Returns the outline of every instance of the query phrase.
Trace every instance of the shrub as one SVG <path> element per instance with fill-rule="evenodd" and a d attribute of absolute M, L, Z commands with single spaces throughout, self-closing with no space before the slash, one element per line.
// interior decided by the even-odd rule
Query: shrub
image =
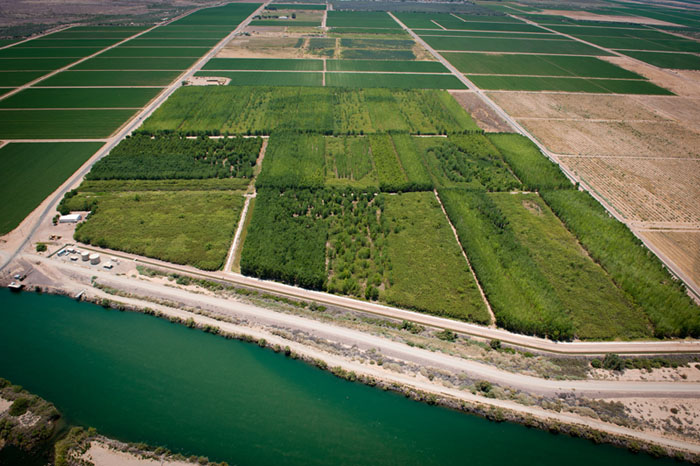
<path fill-rule="evenodd" d="M 625 362 L 619 355 L 612 353 L 607 353 L 602 362 L 602 367 L 608 370 L 619 371 L 624 371 L 625 367 Z"/>
<path fill-rule="evenodd" d="M 30 403 L 29 399 L 25 397 L 21 397 L 16 399 L 10 407 L 8 411 L 10 415 L 15 416 L 20 416 L 26 412 L 29 407 Z"/>
<path fill-rule="evenodd" d="M 37 244 L 36 242 L 36 252 L 43 252 L 47 251 L 48 248 L 46 244 L 42 242 L 38 242 Z"/>

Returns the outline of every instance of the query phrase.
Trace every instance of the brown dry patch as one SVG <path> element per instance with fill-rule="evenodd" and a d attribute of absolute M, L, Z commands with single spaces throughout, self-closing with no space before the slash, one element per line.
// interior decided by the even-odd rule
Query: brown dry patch
<path fill-rule="evenodd" d="M 600 95 L 570 94 L 518 92 L 498 92 L 487 95 L 514 118 L 552 118 L 638 120 L 663 120 L 663 117 L 643 107 L 632 96 L 612 95 Z"/>
<path fill-rule="evenodd" d="M 680 96 L 693 97 L 700 97 L 700 72 L 696 71 L 682 70 L 674 70 L 662 69 L 628 57 L 600 57 L 600 58 L 623 68 L 641 75 L 648 79 L 653 83 L 659 86 L 667 89 Z"/>
<path fill-rule="evenodd" d="M 639 234 L 650 242 L 672 261 L 684 273 L 700 288 L 700 231 L 640 231 Z M 699 380 L 700 378 L 700 370 L 696 370 Z"/>
<path fill-rule="evenodd" d="M 250 36 L 239 36 L 231 40 L 219 53 L 216 57 L 223 58 L 304 58 L 306 55 L 303 48 L 297 46 L 300 39 L 305 39 L 301 36 L 296 36 L 280 32 L 266 32 Z"/>
<path fill-rule="evenodd" d="M 700 436 L 700 398 L 645 398 L 625 397 L 617 399 L 606 399 L 605 401 L 612 402 L 616 401 L 621 403 L 627 408 L 626 413 L 631 417 L 639 421 L 640 430 L 652 433 L 659 433 L 682 439 L 689 439 L 695 443 Z"/>
<path fill-rule="evenodd" d="M 674 122 L 662 122 L 656 123 L 632 121 L 628 122 L 571 121 L 553 120 L 521 120 L 522 124 L 554 153 L 569 155 L 607 156 L 661 157 L 700 158 L 700 134 Z"/>
<path fill-rule="evenodd" d="M 677 24 L 645 17 L 635 16 L 611 15 L 602 15 L 585 11 L 563 10 L 543 10 L 534 14 L 536 14 L 561 16 L 575 20 L 609 22 L 617 22 L 637 24 L 643 24 L 663 26 L 668 26 L 683 27 Z"/>
<path fill-rule="evenodd" d="M 561 161 L 584 181 L 589 184 L 629 220 L 644 222 L 672 222 L 684 224 L 688 226 L 700 226 L 700 160 L 690 159 L 649 159 L 562 157 Z"/>
<path fill-rule="evenodd" d="M 663 115 L 665 115 L 675 120 L 689 128 L 700 132 L 700 98 L 681 97 L 671 96 L 636 96 L 635 99 L 644 105 Z"/>
<path fill-rule="evenodd" d="M 450 93 L 455 99 L 472 117 L 480 128 L 487 132 L 513 132 L 513 128 L 479 97 L 471 91 L 450 91 Z"/>

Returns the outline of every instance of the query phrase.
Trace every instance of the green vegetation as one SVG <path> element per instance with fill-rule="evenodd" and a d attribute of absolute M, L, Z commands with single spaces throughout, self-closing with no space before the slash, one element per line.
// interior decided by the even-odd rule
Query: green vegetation
<path fill-rule="evenodd" d="M 80 192 L 63 201 L 68 210 L 84 210 L 86 206 L 92 211 L 87 221 L 79 224 L 73 237 L 80 242 L 146 256 L 180 264 L 192 265 L 205 270 L 216 270 L 222 268 L 243 206 L 243 196 L 239 193 L 218 191 L 214 192 L 186 191 L 171 192 L 163 191 L 149 192 L 104 192 L 98 193 Z"/>
<path fill-rule="evenodd" d="M 599 56 L 609 54 L 597 48 L 571 40 L 552 39 L 532 40 L 523 40 L 516 38 L 469 38 L 447 37 L 429 37 L 422 37 L 432 47 L 437 50 L 466 51 L 500 52 L 540 53 L 553 54 L 569 54 Z"/>
<path fill-rule="evenodd" d="M 218 41 L 218 39 L 196 38 L 139 38 L 130 40 L 127 44 L 131 47 L 161 47 L 165 48 L 178 47 L 213 47 Z"/>
<path fill-rule="evenodd" d="M 447 73 L 448 71 L 440 62 L 426 61 L 388 61 L 366 60 L 327 60 L 327 71 L 375 71 L 380 72 L 384 71 L 393 72 L 434 73 Z"/>
<path fill-rule="evenodd" d="M 570 189 L 574 187 L 555 163 L 546 158 L 540 151 L 534 143 L 524 136 L 512 133 L 487 134 L 486 136 L 500 153 L 523 185 L 523 191 L 535 190 Z"/>
<path fill-rule="evenodd" d="M 487 324 L 490 319 L 474 279 L 460 250 L 453 233 L 435 198 L 432 193 L 407 193 L 396 196 L 386 196 L 385 209 L 383 216 L 384 232 L 388 231 L 386 248 L 390 266 L 388 289 L 381 295 L 388 303 L 437 315 Z"/>
<path fill-rule="evenodd" d="M 203 70 L 279 70 L 302 71 L 319 71 L 323 70 L 323 63 L 321 60 L 307 59 L 281 59 L 243 58 L 212 58 L 203 68 Z"/>
<path fill-rule="evenodd" d="M 615 282 L 646 314 L 654 326 L 654 335 L 658 337 L 700 337 L 700 310 L 685 293 L 683 285 L 672 278 L 657 257 L 647 250 L 625 225 L 610 217 L 604 209 L 589 194 L 579 191 L 559 191 L 543 192 L 542 197 L 567 227 L 578 239 L 593 259 L 607 271 Z"/>
<path fill-rule="evenodd" d="M 57 69 L 66 65 L 74 61 L 73 59 L 69 58 L 4 58 L 2 61 L 2 69 L 6 71 L 11 71 L 15 70 L 20 71 L 49 71 Z"/>
<path fill-rule="evenodd" d="M 280 189 L 291 188 L 307 188 L 322 187 L 325 179 L 324 165 L 325 161 L 325 141 L 323 136 L 293 133 L 275 133 L 270 137 L 268 146 L 262 166 L 262 170 L 256 181 L 256 187 L 272 187 Z"/>
<path fill-rule="evenodd" d="M 22 48 L 13 47 L 0 50 L 0 58 L 49 58 L 66 57 L 78 59 L 92 54 L 100 50 L 99 48 L 91 47 L 53 48 Z"/>
<path fill-rule="evenodd" d="M 382 49 L 364 49 L 355 48 L 351 49 L 341 49 L 341 56 L 343 59 L 362 60 L 412 60 L 416 58 L 412 50 L 396 50 L 390 49 L 386 50 Z"/>
<path fill-rule="evenodd" d="M 36 85 L 41 87 L 52 86 L 165 86 L 169 84 L 180 74 L 180 70 L 170 71 L 116 71 L 112 70 L 106 71 L 72 71 L 68 70 L 57 74 Z"/>
<path fill-rule="evenodd" d="M 401 27 L 385 12 L 371 12 L 349 11 L 339 11 L 333 10 L 327 12 L 327 27 L 357 27 L 358 25 L 369 28 L 377 28 L 398 29 Z"/>
<path fill-rule="evenodd" d="M 11 143 L 0 148 L 0 170 L 3 174 L 3 182 L 0 188 L 0 194 L 6 201 L 0 207 L 0 235 L 7 233 L 13 229 L 52 192 L 60 185 L 103 145 L 100 143 L 84 142 L 86 143 Z"/>
<path fill-rule="evenodd" d="M 402 168 L 395 150 L 391 136 L 384 134 L 370 135 L 370 144 L 372 156 L 376 168 L 380 189 L 384 191 L 392 191 L 394 192 L 402 190 L 407 180 Z"/>
<path fill-rule="evenodd" d="M 333 186 L 350 186 L 362 188 L 378 187 L 378 183 L 369 151 L 369 139 L 365 137 L 341 137 L 327 137 L 325 145 L 326 185 Z"/>
<path fill-rule="evenodd" d="M 90 59 L 71 68 L 71 70 L 79 71 L 90 70 L 183 70 L 189 67 L 193 63 L 194 59 L 189 57 L 179 58 L 163 58 L 159 57 L 141 58 L 129 58 L 125 57 L 103 58 L 100 56 Z"/>
<path fill-rule="evenodd" d="M 679 69 L 700 70 L 700 58 L 697 54 L 677 53 L 649 52 L 643 51 L 632 51 L 626 50 L 620 52 L 631 57 L 662 68 Z"/>
<path fill-rule="evenodd" d="M 194 139 L 188 139 L 176 134 L 160 135 L 154 138 L 149 135 L 137 134 L 125 139 L 104 158 L 95 164 L 85 179 L 92 180 L 132 179 L 147 180 L 221 178 L 252 178 L 253 171 L 262 143 L 259 138 L 226 138 L 212 139 L 204 135 Z"/>
<path fill-rule="evenodd" d="M 322 86 L 322 74 L 317 72 L 267 72 L 245 71 L 205 71 L 199 72 L 195 76 L 205 76 L 226 77 L 231 79 L 230 85 L 235 86 L 251 86 L 255 85 L 274 86 Z"/>
<path fill-rule="evenodd" d="M 434 134 L 451 131 L 479 130 L 472 119 L 448 93 L 431 90 L 343 89 L 338 88 L 221 86 L 223 87 L 182 87 L 170 98 L 144 123 L 143 128 L 148 131 L 168 130 L 189 131 L 217 130 L 223 132 L 257 134 L 270 134 L 273 130 L 285 129 L 326 134 L 355 134 L 363 132 L 388 131 L 406 131 L 414 133 Z"/>
<path fill-rule="evenodd" d="M 451 135 L 447 138 L 421 138 L 416 140 L 422 149 L 428 167 L 437 186 L 448 187 L 462 187 L 470 190 L 485 191 L 506 191 L 519 188 L 520 184 L 510 171 L 508 167 L 502 159 L 498 150 L 483 134 L 472 135 Z"/>
<path fill-rule="evenodd" d="M 672 95 L 671 92 L 648 81 L 638 80 L 596 79 L 575 78 L 512 76 L 468 75 L 466 76 L 479 87 L 485 89 L 519 90 L 532 91 L 549 90 L 553 91 L 576 92 L 607 93 L 644 94 L 661 95 Z"/>
<path fill-rule="evenodd" d="M 228 191 L 244 190 L 248 187 L 250 180 L 243 178 L 210 178 L 206 179 L 186 179 L 164 180 L 85 180 L 79 187 L 80 191 L 93 192 L 103 192 L 108 191 L 112 192 L 123 191 L 213 191 L 221 190 Z"/>
<path fill-rule="evenodd" d="M 206 54 L 211 49 L 204 47 L 196 47 L 168 48 L 156 47 L 152 48 L 138 47 L 128 47 L 127 44 L 108 50 L 100 54 L 100 58 L 113 58 L 136 57 L 156 57 L 165 58 L 163 57 L 178 58 L 186 57 L 197 58 Z"/>
<path fill-rule="evenodd" d="M 116 39 L 54 39 L 49 36 L 46 36 L 22 43 L 14 47 L 18 49 L 41 48 L 45 47 L 56 48 L 88 47 L 103 48 L 112 45 L 119 41 Z"/>
<path fill-rule="evenodd" d="M 400 88 L 407 89 L 414 88 L 425 89 L 464 89 L 467 87 L 454 76 L 449 74 L 392 74 L 370 73 L 328 73 L 326 76 L 326 85 L 329 86 L 365 88 L 370 87 Z"/>
<path fill-rule="evenodd" d="M 5 71 L 0 74 L 0 87 L 17 87 L 25 84 L 46 74 L 48 72 L 40 71 Z"/>
<path fill-rule="evenodd" d="M 292 3 L 288 4 L 276 3 L 274 4 L 270 4 L 264 8 L 267 10 L 272 10 L 270 11 L 279 10 L 325 10 L 326 6 L 322 4 L 310 4 Z"/>
<path fill-rule="evenodd" d="M 0 102 L 0 108 L 130 108 L 141 108 L 157 95 L 162 89 L 140 88 L 110 89 L 91 89 L 87 88 L 73 89 L 54 89 L 28 88 Z"/>
<path fill-rule="evenodd" d="M 13 139 L 48 139 L 81 138 L 104 138 L 109 136 L 134 114 L 134 110 L 112 109 L 80 110 L 0 110 L 0 138 Z"/>
<path fill-rule="evenodd" d="M 594 57 L 576 56 L 542 55 L 459 53 L 445 53 L 444 57 L 457 67 L 459 71 L 469 74 L 502 74 L 525 75 L 558 76 L 570 76 L 608 78 L 644 79 L 639 75 Z"/>

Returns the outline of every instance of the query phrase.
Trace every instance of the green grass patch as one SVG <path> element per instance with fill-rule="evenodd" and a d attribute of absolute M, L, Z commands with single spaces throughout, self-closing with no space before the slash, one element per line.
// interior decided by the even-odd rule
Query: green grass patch
<path fill-rule="evenodd" d="M 76 60 L 69 58 L 30 58 L 18 59 L 6 58 L 0 60 L 0 68 L 4 71 L 51 71 L 67 65 Z"/>
<path fill-rule="evenodd" d="M 575 186 L 569 181 L 557 165 L 545 157 L 534 143 L 524 136 L 512 133 L 503 133 L 501 134 L 489 134 L 485 135 L 498 150 L 523 185 L 523 190 L 536 190 L 571 189 Z"/>
<path fill-rule="evenodd" d="M 28 88 L 0 102 L 0 108 L 120 108 L 139 108 L 144 106 L 159 93 L 160 89 L 155 88 L 89 89 L 85 88 L 67 89 L 54 89 Z"/>
<path fill-rule="evenodd" d="M 535 40 L 524 40 L 504 38 L 467 38 L 445 37 L 424 37 L 425 41 L 436 50 L 461 51 L 504 52 L 531 53 L 560 54 L 567 54 L 601 56 L 610 54 L 594 47 L 571 40 L 553 40 L 549 39 Z"/>
<path fill-rule="evenodd" d="M 654 335 L 660 337 L 700 337 L 700 310 L 686 293 L 682 283 L 672 278 L 659 259 L 647 250 L 625 225 L 610 216 L 596 200 L 586 193 L 573 190 L 543 192 L 542 197 L 567 227 L 578 239 L 593 259 L 605 269 L 617 284 L 646 314 L 654 326 Z"/>
<path fill-rule="evenodd" d="M 416 57 L 412 50 L 396 50 L 390 49 L 386 50 L 380 49 L 341 49 L 341 56 L 343 59 L 354 60 L 412 60 Z"/>
<path fill-rule="evenodd" d="M 53 76 L 41 82 L 38 86 L 46 87 L 47 86 L 167 86 L 182 72 L 178 70 L 172 71 L 106 71 L 64 71 Z"/>
<path fill-rule="evenodd" d="M 248 86 L 255 85 L 278 86 L 322 86 L 322 74 L 317 72 L 277 72 L 231 71 L 206 71 L 204 72 L 198 72 L 196 76 L 203 76 L 224 77 L 231 78 L 229 85 L 234 86 Z"/>
<path fill-rule="evenodd" d="M 608 37 L 586 36 L 584 40 L 606 48 L 639 50 L 654 51 L 683 52 L 700 53 L 700 43 L 694 41 L 675 38 L 668 40 L 648 40 L 636 37 L 625 38 L 617 37 Z"/>
<path fill-rule="evenodd" d="M 358 89 L 299 87 L 256 87 L 234 86 L 193 87 L 179 88 L 143 125 L 145 131 L 174 130 L 185 132 L 215 130 L 234 133 L 268 134 L 277 129 L 318 132 L 325 134 L 352 134 L 380 131 L 405 131 L 413 133 L 435 134 L 447 131 L 479 130 L 477 126 L 465 111 L 448 93 L 434 90 Z"/>
<path fill-rule="evenodd" d="M 343 27 L 333 27 L 329 29 L 332 34 L 347 35 L 378 35 L 407 36 L 407 33 L 402 29 L 371 28 Z"/>
<path fill-rule="evenodd" d="M 46 48 L 20 48 L 13 47 L 0 50 L 0 58 L 49 58 L 66 57 L 78 59 L 93 54 L 101 49 L 97 47 L 80 47 L 66 48 L 62 47 Z"/>
<path fill-rule="evenodd" d="M 621 53 L 661 68 L 677 69 L 700 70 L 700 56 L 691 54 L 677 53 L 646 52 L 644 51 L 621 51 Z"/>
<path fill-rule="evenodd" d="M 134 110 L 108 109 L 104 110 L 0 110 L 0 138 L 9 139 L 42 139 L 105 138 L 109 136 L 133 115 Z"/>
<path fill-rule="evenodd" d="M 388 88 L 398 88 L 409 89 L 413 88 L 422 89 L 464 89 L 467 87 L 453 75 L 441 74 L 393 74 L 371 73 L 328 73 L 326 76 L 326 86 L 368 88 L 366 87 Z"/>
<path fill-rule="evenodd" d="M 283 132 L 285 133 L 274 133 L 270 138 L 262 166 L 262 170 L 256 181 L 256 186 L 263 188 L 273 187 L 278 189 L 297 188 L 318 188 L 323 186 L 325 178 L 325 140 L 323 136 Z"/>
<path fill-rule="evenodd" d="M 439 62 L 425 61 L 390 61 L 368 60 L 328 60 L 326 64 L 328 71 L 366 71 L 389 72 L 439 73 L 446 73 L 450 72 Z"/>
<path fill-rule="evenodd" d="M 327 13 L 327 27 L 356 27 L 359 25 L 369 28 L 377 28 L 398 29 L 401 27 L 385 12 L 348 11 L 338 11 L 334 10 Z"/>
<path fill-rule="evenodd" d="M 185 47 L 180 48 L 146 47 L 137 47 L 119 46 L 104 52 L 99 56 L 100 58 L 125 57 L 170 57 L 174 58 L 185 57 L 198 58 L 203 56 L 211 49 L 207 48 Z"/>
<path fill-rule="evenodd" d="M 531 33 L 546 32 L 543 30 L 535 26 L 523 23 L 508 23 L 486 22 L 463 22 L 455 18 L 449 20 L 441 19 L 436 22 L 447 29 L 454 30 L 487 31 L 503 31 L 516 32 Z"/>
<path fill-rule="evenodd" d="M 193 47 L 212 48 L 220 39 L 189 38 L 184 38 L 180 39 L 174 38 L 140 38 L 130 40 L 126 45 L 130 47 L 161 47 L 165 48 L 178 47 Z"/>
<path fill-rule="evenodd" d="M 18 87 L 23 85 L 46 74 L 46 71 L 4 71 L 0 73 L 0 87 Z"/>
<path fill-rule="evenodd" d="M 244 58 L 212 58 L 203 68 L 203 70 L 278 70 L 301 71 L 319 71 L 323 70 L 323 64 L 322 60 L 305 59 L 264 59 L 254 58 L 250 59 Z"/>
<path fill-rule="evenodd" d="M 379 186 L 369 149 L 369 137 L 356 137 L 340 136 L 338 137 L 326 137 L 325 144 L 325 161 L 326 185 L 340 187 L 350 186 L 360 188 L 370 188 Z"/>
<path fill-rule="evenodd" d="M 88 70 L 183 70 L 192 65 L 195 60 L 189 57 L 181 58 L 161 58 L 157 57 L 145 58 L 104 58 L 98 56 L 72 67 L 71 70 L 77 71 Z"/>
<path fill-rule="evenodd" d="M 459 71 L 469 74 L 503 74 L 549 76 L 573 76 L 603 78 L 645 79 L 639 75 L 594 57 L 572 56 L 522 55 L 508 54 L 504 55 L 469 53 L 443 53 L 444 57 L 450 61 Z"/>
<path fill-rule="evenodd" d="M 0 235 L 4 235 L 13 229 L 50 194 L 56 189 L 102 146 L 103 143 L 85 142 L 83 143 L 11 143 L 0 148 L 0 167 L 3 174 L 3 180 L 0 191 L 4 199 L 9 200 L 0 205 Z"/>
<path fill-rule="evenodd" d="M 554 91 L 573 92 L 606 93 L 646 94 L 659 95 L 672 95 L 671 92 L 647 81 L 635 80 L 618 80 L 571 78 L 544 77 L 501 76 L 479 75 L 466 75 L 477 86 L 483 89 L 518 90 L 533 91 Z"/>
<path fill-rule="evenodd" d="M 185 265 L 190 265 L 207 270 L 216 270 L 222 268 L 245 200 L 240 193 L 183 191 L 175 192 L 148 192 L 81 193 L 68 200 L 66 204 L 70 209 L 82 209 L 83 203 L 88 202 L 92 207 L 92 213 L 87 221 L 78 225 L 74 237 L 80 242 L 136 254 Z"/>
<path fill-rule="evenodd" d="M 489 323 L 489 316 L 475 282 L 452 231 L 433 193 L 406 193 L 398 196 L 386 196 L 385 208 L 383 214 L 383 224 L 386 232 L 386 251 L 391 267 L 388 274 L 390 286 L 379 297 L 391 304 L 436 315 L 481 323 Z"/>
<path fill-rule="evenodd" d="M 40 38 L 25 42 L 12 48 L 22 49 L 39 48 L 48 47 L 53 48 L 92 47 L 97 49 L 107 47 L 120 41 L 117 39 L 53 39 L 48 36 L 44 38 Z"/>

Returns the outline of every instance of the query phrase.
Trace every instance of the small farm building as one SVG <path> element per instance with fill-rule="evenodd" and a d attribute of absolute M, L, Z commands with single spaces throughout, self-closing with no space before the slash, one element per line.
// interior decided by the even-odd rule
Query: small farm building
<path fill-rule="evenodd" d="M 64 215 L 60 216 L 59 221 L 59 223 L 76 223 L 82 220 L 82 215 L 80 214 L 70 214 L 68 215 Z"/>

